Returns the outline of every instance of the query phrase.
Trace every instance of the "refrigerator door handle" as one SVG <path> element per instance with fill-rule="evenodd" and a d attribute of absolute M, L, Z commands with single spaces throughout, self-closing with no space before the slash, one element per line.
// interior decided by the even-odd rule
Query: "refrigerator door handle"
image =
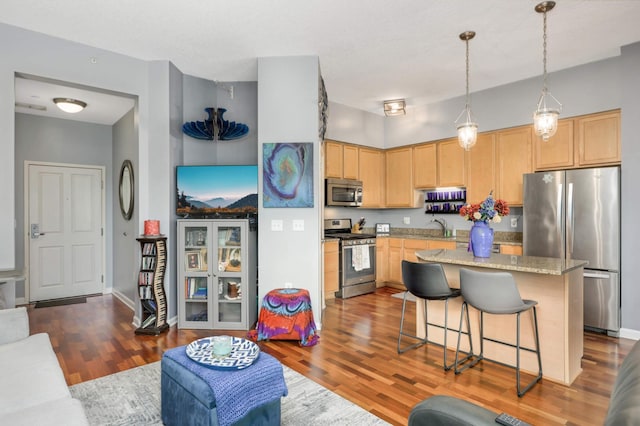
<path fill-rule="evenodd" d="M 557 199 L 557 209 L 556 226 L 557 232 L 556 241 L 563 241 L 563 236 L 562 234 L 564 231 L 562 224 L 563 222 L 563 215 L 564 215 L 562 199 L 563 195 L 563 184 L 558 184 Z"/>
<path fill-rule="evenodd" d="M 610 275 L 606 274 L 593 273 L 589 273 L 585 272 L 584 274 L 583 272 L 583 277 L 590 278 L 605 279 L 609 279 L 610 277 Z"/>
<path fill-rule="evenodd" d="M 569 183 L 567 187 L 567 221 L 566 225 L 567 229 L 567 258 L 571 259 L 573 254 L 574 238 L 574 216 L 573 193 L 573 183 Z"/>

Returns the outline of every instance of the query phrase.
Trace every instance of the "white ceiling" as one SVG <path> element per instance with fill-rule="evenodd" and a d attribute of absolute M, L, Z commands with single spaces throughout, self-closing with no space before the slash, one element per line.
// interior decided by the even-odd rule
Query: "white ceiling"
<path fill-rule="evenodd" d="M 470 43 L 470 88 L 472 92 L 542 75 L 542 16 L 533 10 L 538 0 L 258 0 L 135 0 L 83 0 L 2 0 L 1 22 L 146 60 L 170 60 L 185 74 L 216 81 L 257 81 L 257 57 L 304 55 L 318 55 L 330 101 L 382 115 L 382 100 L 405 97 L 409 108 L 463 95 L 465 90 L 465 44 L 458 38 L 461 31 L 472 30 L 478 34 Z M 548 68 L 550 72 L 618 55 L 622 46 L 640 41 L 640 0 L 558 0 L 555 8 L 548 15 Z M 553 79 L 549 83 L 553 92 Z"/>

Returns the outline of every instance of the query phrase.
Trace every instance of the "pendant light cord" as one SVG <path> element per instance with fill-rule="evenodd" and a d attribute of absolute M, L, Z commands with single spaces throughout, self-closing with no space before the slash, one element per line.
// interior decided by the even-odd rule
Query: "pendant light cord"
<path fill-rule="evenodd" d="M 548 90 L 547 87 L 547 13 L 546 10 L 543 14 L 543 93 L 546 94 Z"/>

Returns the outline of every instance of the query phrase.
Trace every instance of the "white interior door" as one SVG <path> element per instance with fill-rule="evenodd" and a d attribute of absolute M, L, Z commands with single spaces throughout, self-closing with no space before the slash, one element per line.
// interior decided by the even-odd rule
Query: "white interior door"
<path fill-rule="evenodd" d="M 103 172 L 101 168 L 30 164 L 28 168 L 28 203 L 29 221 L 28 225 L 29 239 L 29 277 L 30 301 L 44 300 L 100 293 L 103 288 L 103 273 L 102 190 Z"/>

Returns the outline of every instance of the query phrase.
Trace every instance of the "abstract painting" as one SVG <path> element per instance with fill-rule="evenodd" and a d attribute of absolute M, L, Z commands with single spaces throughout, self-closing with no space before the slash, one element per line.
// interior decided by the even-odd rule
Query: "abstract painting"
<path fill-rule="evenodd" d="M 314 207 L 313 186 L 313 143 L 264 143 L 263 148 L 263 207 L 283 208 L 290 207 L 295 208 Z"/>

